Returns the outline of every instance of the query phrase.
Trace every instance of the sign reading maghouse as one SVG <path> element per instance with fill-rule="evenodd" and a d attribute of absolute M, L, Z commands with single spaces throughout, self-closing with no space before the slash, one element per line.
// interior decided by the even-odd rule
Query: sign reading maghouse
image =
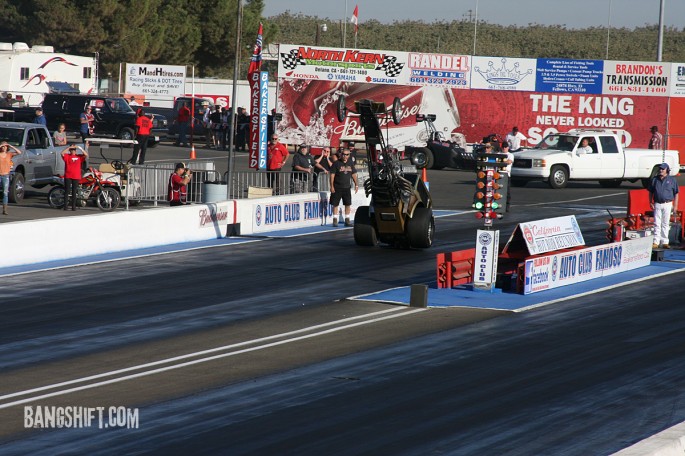
<path fill-rule="evenodd" d="M 649 236 L 632 240 L 607 244 L 561 253 L 544 256 L 526 260 L 524 283 L 524 295 L 560 287 L 635 269 L 649 265 L 651 257 L 651 247 L 653 238 Z"/>

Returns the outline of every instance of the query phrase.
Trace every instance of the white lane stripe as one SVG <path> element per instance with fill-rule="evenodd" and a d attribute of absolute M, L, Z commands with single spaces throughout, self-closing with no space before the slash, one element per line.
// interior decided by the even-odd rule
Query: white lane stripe
<path fill-rule="evenodd" d="M 520 308 L 514 310 L 514 312 L 522 312 L 549 305 L 594 294 L 622 287 L 628 285 L 645 281 L 672 274 L 683 272 L 685 269 L 680 268 L 668 271 L 635 279 L 629 281 L 623 282 L 593 290 L 569 296 L 532 305 Z"/>
<path fill-rule="evenodd" d="M 519 204 L 516 206 L 525 207 L 529 207 L 545 205 L 552 205 L 563 204 L 573 202 L 585 201 L 589 200 L 605 198 L 608 197 L 625 195 L 625 193 L 617 193 L 613 194 L 604 195 L 589 197 L 563 201 L 546 202 L 527 204 Z"/>
<path fill-rule="evenodd" d="M 393 308 L 338 320 L 308 327 L 288 332 L 242 342 L 200 351 L 147 363 L 85 377 L 27 390 L 0 396 L 0 401 L 16 397 L 65 386 L 89 381 L 155 366 L 160 365 L 217 352 L 272 340 L 319 329 L 338 324 L 369 317 L 381 315 L 402 310 L 406 311 L 406 307 L 396 307 Z M 385 317 L 341 327 L 338 329 L 344 329 L 369 322 L 379 321 L 389 317 Z M 229 355 L 236 354 L 252 350 L 248 349 L 240 352 L 234 352 L 224 355 Z M 281 341 L 283 343 L 299 340 L 299 337 L 291 340 Z M 270 345 L 259 347 L 253 347 L 253 349 L 268 348 Z M 324 331 L 319 333 L 314 333 L 314 335 L 326 334 L 328 332 Z M 5 407 L 10 405 L 0 405 L 0 409 Z"/>

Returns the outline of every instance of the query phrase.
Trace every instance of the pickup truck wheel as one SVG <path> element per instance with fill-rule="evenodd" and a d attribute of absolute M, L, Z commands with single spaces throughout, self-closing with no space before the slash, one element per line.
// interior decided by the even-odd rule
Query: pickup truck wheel
<path fill-rule="evenodd" d="M 23 201 L 25 194 L 25 182 L 23 174 L 19 173 L 15 173 L 13 178 L 10 184 L 8 197 L 10 202 L 19 204 Z"/>
<path fill-rule="evenodd" d="M 377 234 L 369 210 L 369 206 L 359 206 L 355 213 L 353 232 L 354 232 L 354 239 L 356 244 L 362 246 L 367 246 L 372 247 L 378 244 Z"/>
<path fill-rule="evenodd" d="M 608 179 L 606 180 L 600 180 L 599 182 L 601 187 L 606 188 L 615 188 L 619 187 L 622 183 L 622 179 Z"/>
<path fill-rule="evenodd" d="M 549 179 L 549 184 L 551 188 L 556 189 L 561 189 L 566 187 L 568 183 L 568 172 L 564 166 L 556 165 L 551 168 Z"/>
<path fill-rule="evenodd" d="M 650 177 L 645 179 L 641 179 L 641 183 L 643 187 L 643 188 L 647 189 L 649 186 L 651 181 L 654 177 L 658 175 L 659 171 L 658 170 L 658 166 L 653 168 L 652 172 L 650 173 Z"/>
<path fill-rule="evenodd" d="M 127 127 L 120 129 L 119 135 L 119 139 L 126 140 L 130 140 L 134 139 L 134 133 L 133 129 Z"/>
<path fill-rule="evenodd" d="M 65 188 L 61 186 L 55 186 L 49 191 L 48 196 L 48 202 L 51 208 L 60 209 L 64 207 L 66 195 Z"/>

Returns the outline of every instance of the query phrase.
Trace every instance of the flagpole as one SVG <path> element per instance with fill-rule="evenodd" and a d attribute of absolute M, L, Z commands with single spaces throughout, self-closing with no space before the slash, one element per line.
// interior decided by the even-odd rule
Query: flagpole
<path fill-rule="evenodd" d="M 345 0 L 345 4 L 344 21 L 343 41 L 343 48 L 347 47 L 346 46 L 346 26 L 348 18 L 347 19 L 347 15 L 348 7 L 347 9 L 348 3 L 347 5 L 347 0 Z"/>
<path fill-rule="evenodd" d="M 232 98 L 230 101 L 231 111 L 229 130 L 230 134 L 228 156 L 227 198 L 232 198 L 232 189 L 234 152 L 233 151 L 234 139 L 236 132 L 235 123 L 237 107 L 236 105 L 237 89 L 237 82 L 239 78 L 241 40 L 242 28 L 242 23 L 243 7 L 242 0 L 239 0 L 237 8 L 237 25 L 236 30 L 235 53 L 234 73 L 233 77 Z"/>

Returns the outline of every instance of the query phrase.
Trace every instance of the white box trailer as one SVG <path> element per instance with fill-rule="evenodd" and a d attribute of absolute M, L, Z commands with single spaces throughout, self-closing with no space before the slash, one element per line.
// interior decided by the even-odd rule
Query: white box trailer
<path fill-rule="evenodd" d="M 65 82 L 82 93 L 97 93 L 97 59 L 95 55 L 91 57 L 71 55 L 55 52 L 53 46 L 36 46 L 30 47 L 25 43 L 0 43 L 0 90 L 3 98 L 10 92 L 16 100 L 23 100 L 26 105 L 37 106 L 42 102 L 44 94 L 49 93 L 48 82 Z"/>

